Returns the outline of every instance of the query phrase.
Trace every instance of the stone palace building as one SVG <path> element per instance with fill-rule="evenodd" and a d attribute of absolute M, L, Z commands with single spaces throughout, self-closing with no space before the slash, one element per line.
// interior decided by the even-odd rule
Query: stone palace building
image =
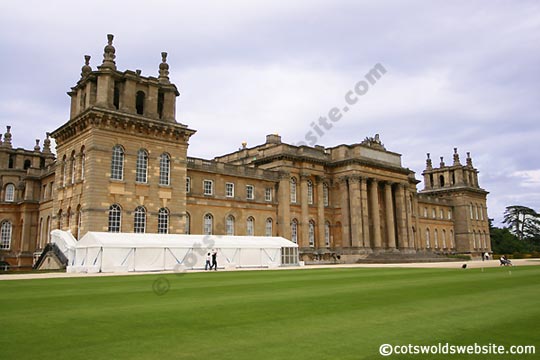
<path fill-rule="evenodd" d="M 445 164 L 442 157 L 438 167 L 434 167 L 428 153 L 423 177 L 424 189 L 417 192 L 415 173 L 401 164 L 401 155 L 387 150 L 377 135 L 355 144 L 324 147 L 295 146 L 282 142 L 279 135 L 267 135 L 264 143 L 254 147 L 244 146 L 237 151 L 208 160 L 188 156 L 188 141 L 196 131 L 176 121 L 175 106 L 179 92 L 169 79 L 169 66 L 164 52 L 157 77 L 143 77 L 140 71 L 120 71 L 116 68 L 113 36 L 109 34 L 101 65 L 94 69 L 90 66 L 90 56 L 86 56 L 80 79 L 68 93 L 71 99 L 70 119 L 47 136 L 41 148 L 37 139 L 34 149 L 14 148 L 10 125 L 0 142 L 0 270 L 30 268 L 50 239 L 50 231 L 56 229 L 70 230 L 77 239 L 89 231 L 266 236 L 282 236 L 299 244 L 301 259 L 309 263 L 334 262 L 353 262 L 383 254 L 396 258 L 410 256 L 458 253 L 476 255 L 490 249 L 486 193 L 478 184 L 478 173 L 469 154 L 463 164 L 455 148 L 451 164 Z M 52 153 L 50 137 L 56 140 L 56 155 Z"/>

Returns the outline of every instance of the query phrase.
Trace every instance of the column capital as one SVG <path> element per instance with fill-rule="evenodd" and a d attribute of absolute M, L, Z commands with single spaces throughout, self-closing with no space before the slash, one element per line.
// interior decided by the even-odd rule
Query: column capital
<path fill-rule="evenodd" d="M 311 174 L 307 173 L 300 173 L 299 175 L 300 179 L 306 181 L 304 180 L 308 180 L 311 176 Z"/>
<path fill-rule="evenodd" d="M 361 176 L 356 174 L 352 174 L 354 175 L 349 176 L 349 181 L 352 182 L 360 182 L 361 180 Z"/>
<path fill-rule="evenodd" d="M 338 179 L 339 184 L 344 184 L 344 183 L 346 184 L 349 179 L 349 176 L 340 176 Z"/>
<path fill-rule="evenodd" d="M 290 179 L 291 175 L 291 173 L 286 171 L 279 171 L 278 174 L 279 179 L 281 180 L 286 179 Z"/>
<path fill-rule="evenodd" d="M 315 181 L 318 185 L 318 183 L 323 183 L 328 181 L 328 178 L 324 176 L 318 175 L 315 176 Z"/>

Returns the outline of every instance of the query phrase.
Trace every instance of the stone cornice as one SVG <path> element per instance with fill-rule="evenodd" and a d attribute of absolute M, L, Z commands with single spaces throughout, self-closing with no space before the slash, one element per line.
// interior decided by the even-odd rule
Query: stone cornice
<path fill-rule="evenodd" d="M 146 117 L 127 114 L 122 112 L 94 107 L 90 108 L 51 133 L 51 136 L 59 143 L 63 143 L 86 129 L 93 128 L 103 129 L 121 132 L 127 134 L 138 136 L 143 136 L 158 139 L 167 139 L 180 140 L 186 143 L 196 131 L 188 128 L 187 126 L 181 124 L 150 119 Z"/>

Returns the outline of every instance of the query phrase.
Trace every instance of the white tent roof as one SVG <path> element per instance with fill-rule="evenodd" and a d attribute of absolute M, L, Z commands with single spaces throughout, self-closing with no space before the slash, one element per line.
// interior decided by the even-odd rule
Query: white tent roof
<path fill-rule="evenodd" d="M 137 248 L 153 248 L 157 247 L 182 248 L 192 248 L 197 247 L 210 249 L 215 248 L 223 249 L 226 248 L 252 248 L 256 249 L 267 248 L 298 247 L 298 245 L 284 238 L 280 237 L 244 236 L 197 235 L 167 234 L 130 233 L 88 232 L 77 244 L 77 248 L 92 247 Z"/>

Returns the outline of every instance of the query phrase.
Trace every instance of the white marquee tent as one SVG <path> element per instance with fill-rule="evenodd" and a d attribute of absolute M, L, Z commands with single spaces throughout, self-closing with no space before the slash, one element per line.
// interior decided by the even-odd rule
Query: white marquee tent
<path fill-rule="evenodd" d="M 224 268 L 273 267 L 299 265 L 298 252 L 298 245 L 284 238 L 278 237 L 265 237 L 197 235 L 148 234 L 93 232 L 89 232 L 76 244 L 75 255 L 68 267 L 67 272 L 108 272 L 153 271 L 195 269 L 204 269 L 207 253 L 216 250 L 218 267 Z"/>

